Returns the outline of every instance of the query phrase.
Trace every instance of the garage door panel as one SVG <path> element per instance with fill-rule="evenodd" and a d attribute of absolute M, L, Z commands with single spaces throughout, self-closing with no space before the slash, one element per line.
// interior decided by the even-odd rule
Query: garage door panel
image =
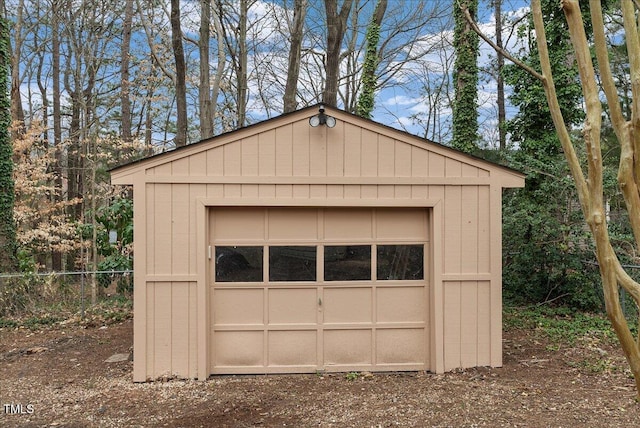
<path fill-rule="evenodd" d="M 317 366 L 317 330 L 303 331 L 270 331 L 268 334 L 268 362 L 269 366 Z"/>
<path fill-rule="evenodd" d="M 269 289 L 268 316 L 269 324 L 311 324 L 315 325 L 317 322 L 317 304 L 318 300 L 316 287 L 307 287 L 299 289 L 292 288 L 274 289 Z"/>
<path fill-rule="evenodd" d="M 372 323 L 372 289 L 369 287 L 355 288 L 332 288 L 324 287 L 324 294 L 323 305 L 324 324 Z"/>
<path fill-rule="evenodd" d="M 268 240 L 302 241 L 316 240 L 318 236 L 318 210 L 287 208 L 280 209 L 273 208 L 268 210 Z"/>
<path fill-rule="evenodd" d="M 424 364 L 426 360 L 425 353 L 425 329 L 390 329 L 376 329 L 376 355 L 378 364 Z"/>
<path fill-rule="evenodd" d="M 264 334 L 262 331 L 216 331 L 214 335 L 214 347 L 213 351 L 214 359 L 214 367 L 235 366 L 243 366 L 247 367 L 256 366 L 264 366 L 264 344 L 263 346 Z"/>
<path fill-rule="evenodd" d="M 356 330 L 352 329 L 328 330 L 324 330 L 324 361 L 326 366 L 337 365 L 368 365 L 372 364 L 372 332 L 370 329 Z"/>
<path fill-rule="evenodd" d="M 373 238 L 373 218 L 371 209 L 327 209 L 324 213 L 324 236 L 326 240 L 343 241 L 365 240 Z"/>
<path fill-rule="evenodd" d="M 236 288 L 234 289 L 216 289 L 211 293 L 212 297 L 211 307 L 213 310 L 213 322 L 215 326 L 230 325 L 260 325 L 264 323 L 264 292 L 262 288 L 258 289 L 250 288 Z"/>
<path fill-rule="evenodd" d="M 425 302 L 425 290 L 424 286 L 403 287 L 404 286 L 395 286 L 391 287 L 378 287 L 377 292 L 377 322 L 386 323 L 424 322 L 426 313 Z"/>
<path fill-rule="evenodd" d="M 217 240 L 229 240 L 234 241 L 251 240 L 259 240 L 264 239 L 265 234 L 264 221 L 264 209 L 254 210 L 249 210 L 241 208 L 225 208 L 216 210 L 212 214 L 211 229 L 212 237 Z"/>
<path fill-rule="evenodd" d="M 378 209 L 376 211 L 377 239 L 404 240 L 428 240 L 428 235 L 426 217 L 426 211 L 423 209 L 405 209 L 401 210 L 395 209 Z"/>

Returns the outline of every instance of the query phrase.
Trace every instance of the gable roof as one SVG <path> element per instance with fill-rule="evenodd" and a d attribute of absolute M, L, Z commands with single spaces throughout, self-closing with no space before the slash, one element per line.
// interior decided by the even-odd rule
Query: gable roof
<path fill-rule="evenodd" d="M 427 161 L 434 165 L 448 162 L 454 175 L 464 168 L 460 175 L 482 176 L 501 175 L 503 187 L 522 187 L 524 183 L 524 174 L 508 167 L 491 162 L 335 108 L 325 106 L 325 113 L 336 118 L 337 124 L 334 129 L 323 126 L 312 128 L 307 121 L 318 112 L 319 105 L 314 105 L 185 146 L 119 166 L 110 170 L 113 184 L 133 184 L 133 175 L 143 171 L 147 174 L 154 174 L 164 167 L 162 174 L 175 175 L 235 176 L 246 175 L 270 176 L 279 175 L 296 177 L 307 176 L 352 176 L 357 175 L 368 176 L 381 175 L 386 177 L 427 176 L 446 173 L 442 171 L 428 172 L 429 166 L 422 164 Z M 190 163 L 198 166 L 193 170 L 181 168 L 166 168 L 166 166 Z M 282 159 L 286 165 L 281 172 L 269 165 Z M 407 171 L 407 162 L 425 170 L 423 171 Z M 318 157 L 326 157 L 325 165 L 320 164 L 313 170 Z M 433 158 L 430 162 L 424 158 L 431 153 Z M 243 164 L 249 172 L 243 175 Z M 278 152 L 277 145 L 285 147 Z M 263 168 L 259 168 L 257 163 L 265 164 Z"/>

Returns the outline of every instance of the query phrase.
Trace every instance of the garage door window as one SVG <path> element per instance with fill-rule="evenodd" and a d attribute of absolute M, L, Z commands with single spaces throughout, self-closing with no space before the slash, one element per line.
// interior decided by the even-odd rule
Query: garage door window
<path fill-rule="evenodd" d="M 324 251 L 324 276 L 326 281 L 346 281 L 371 280 L 371 245 L 358 245 L 356 246 L 325 246 Z"/>
<path fill-rule="evenodd" d="M 215 282 L 263 282 L 263 265 L 265 246 L 215 246 Z M 269 281 L 284 282 L 317 281 L 317 272 L 316 265 L 318 246 L 268 246 Z M 324 280 L 328 282 L 337 281 L 368 281 L 372 279 L 372 245 L 337 246 L 329 245 L 324 247 Z M 424 245 L 414 244 L 412 245 L 378 245 L 374 252 L 376 257 L 376 280 L 424 280 Z"/>
<path fill-rule="evenodd" d="M 377 280 L 420 280 L 424 279 L 424 245 L 379 245 L 377 248 Z"/>
<path fill-rule="evenodd" d="M 316 269 L 317 247 L 313 246 L 269 246 L 269 281 L 316 281 Z"/>
<path fill-rule="evenodd" d="M 263 246 L 218 246 L 215 250 L 216 282 L 263 282 Z"/>

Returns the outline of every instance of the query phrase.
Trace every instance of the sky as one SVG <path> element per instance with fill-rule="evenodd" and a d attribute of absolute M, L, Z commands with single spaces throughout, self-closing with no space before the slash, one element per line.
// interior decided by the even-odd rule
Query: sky
<path fill-rule="evenodd" d="M 424 56 L 420 64 L 413 63 L 405 68 L 405 72 L 394 76 L 390 84 L 376 94 L 376 107 L 373 114 L 373 119 L 386 125 L 441 142 L 447 142 L 450 135 L 450 115 L 449 100 L 453 95 L 449 87 L 438 93 L 431 90 L 429 99 L 424 89 L 424 85 L 437 85 L 442 78 L 444 63 L 452 61 L 452 49 L 445 50 L 434 49 Z M 277 39 L 276 21 L 285 19 L 282 6 L 292 4 L 292 0 L 257 0 L 250 12 L 250 18 L 259 22 L 259 28 L 253 36 L 263 44 L 278 43 L 282 49 L 271 57 L 253 58 L 253 67 L 270 67 L 272 81 L 260 82 L 263 90 L 269 91 L 272 85 L 272 106 L 257 97 L 258 86 L 251 87 L 249 92 L 255 95 L 249 103 L 249 115 L 254 122 L 280 114 L 281 93 L 277 86 L 283 87 L 282 76 L 286 71 L 287 40 Z M 444 44 L 450 46 L 453 35 L 453 29 L 450 11 L 453 0 L 389 0 L 388 11 L 399 9 L 406 16 L 416 14 L 422 7 L 425 11 L 436 10 L 442 13 L 427 27 L 419 27 L 405 37 L 418 37 L 420 41 L 414 49 L 427 49 Z M 497 141 L 496 85 L 494 80 L 481 77 L 478 96 L 480 132 L 485 140 L 490 143 Z M 199 2 L 183 0 L 182 5 L 182 26 L 187 38 L 198 40 Z M 323 17 L 312 17 L 308 37 L 310 45 L 305 47 L 315 51 L 315 60 L 322 55 L 321 47 L 324 43 L 320 36 Z M 491 37 L 494 32 L 495 22 L 489 0 L 480 0 L 479 20 L 481 29 Z M 317 76 L 322 70 L 321 62 L 317 62 L 306 75 L 301 76 L 298 88 L 303 91 L 311 85 L 317 85 L 323 80 Z M 527 2 L 523 0 L 503 0 L 503 13 L 521 15 Z M 485 67 L 495 55 L 490 47 L 481 41 L 480 68 Z M 321 0 L 309 0 L 311 14 L 324 14 Z M 23 93 L 36 97 L 39 92 L 34 82 L 25 82 Z M 518 49 L 514 44 L 515 36 L 510 39 L 506 35 L 512 30 L 506 26 L 503 33 L 509 49 Z M 166 18 L 159 14 L 158 28 L 169 28 Z M 191 61 L 196 50 L 191 42 L 185 42 L 185 47 L 190 47 Z M 172 136 L 158 133 L 156 137 L 160 142 Z M 212 73 L 216 67 L 216 56 L 212 55 Z M 433 112 L 429 106 L 435 103 L 440 107 Z M 510 107 L 508 111 L 509 118 L 517 111 Z M 383 65 L 392 69 L 394 59 Z M 403 36 L 399 36 L 395 43 L 401 46 Z M 146 38 L 140 35 L 139 43 L 146 44 Z M 388 12 L 387 17 L 404 16 L 401 12 L 394 16 Z M 304 101 L 313 104 L 319 100 L 308 99 Z M 428 118 L 429 134 L 424 130 Z M 362 16 L 368 18 L 371 12 L 364 12 Z M 365 5 L 370 8 L 375 4 L 371 1 Z M 278 51 L 268 46 L 265 51 Z M 439 94 L 437 102 L 432 99 Z"/>
<path fill-rule="evenodd" d="M 417 124 L 413 116 L 418 115 L 425 115 L 429 108 L 429 101 L 418 87 L 413 91 L 400 91 L 393 89 L 383 90 L 377 94 L 375 111 L 373 119 L 416 135 L 424 134 L 424 126 Z M 497 129 L 497 82 L 487 73 L 480 73 L 478 91 L 479 131 L 487 144 L 497 144 L 498 138 Z M 495 40 L 495 15 L 489 5 L 489 0 L 480 0 L 479 26 L 483 33 Z M 504 0 L 502 13 L 511 19 L 519 17 L 528 12 L 527 2 L 522 0 Z M 491 62 L 495 60 L 495 51 L 481 39 L 480 41 L 480 55 L 478 59 L 478 64 L 481 69 L 488 67 Z M 521 48 L 518 43 L 512 28 L 503 22 L 503 42 L 508 51 L 514 52 Z M 443 106 L 438 119 L 444 124 L 450 123 L 451 109 Z M 507 100 L 507 119 L 513 117 L 517 112 L 517 108 L 510 105 Z M 441 34 L 452 44 L 453 30 Z M 434 62 L 439 62 L 440 58 L 433 58 Z M 506 91 L 508 96 L 509 90 L 507 86 Z M 405 0 L 409 3 L 413 0 Z"/>
<path fill-rule="evenodd" d="M 447 142 L 450 137 L 451 110 L 449 106 L 453 95 L 451 86 L 438 92 L 448 62 L 451 71 L 453 62 L 453 22 L 451 16 L 451 3 L 455 0 L 389 0 L 386 19 L 395 19 L 397 8 L 403 9 L 407 17 L 418 13 L 419 9 L 440 17 L 429 21 L 427 25 L 407 34 L 420 40 L 412 49 L 424 49 L 430 52 L 419 60 L 404 66 L 404 71 L 392 78 L 390 84 L 376 93 L 375 106 L 372 119 L 407 132 L 441 142 Z M 479 131 L 485 143 L 490 146 L 497 145 L 498 138 L 496 81 L 487 73 L 481 73 L 479 77 L 478 95 L 479 113 Z M 479 22 L 481 30 L 491 38 L 495 38 L 495 18 L 491 0 L 479 0 Z M 504 0 L 502 13 L 508 17 L 519 16 L 526 12 L 527 1 L 522 0 Z M 493 49 L 481 40 L 478 62 L 480 69 L 488 69 L 495 56 Z M 254 17 L 258 18 L 267 14 L 274 14 L 273 4 L 282 5 L 282 0 L 266 0 L 255 3 Z M 503 40 L 509 51 L 519 49 L 513 29 L 503 20 Z M 253 104 L 252 117 L 258 120 L 268 118 L 260 101 Z M 324 14 L 320 0 L 310 0 L 309 14 Z M 303 70 L 299 90 L 321 79 L 309 74 L 305 76 Z M 379 65 L 378 73 L 385 73 L 384 67 L 393 67 L 393 61 Z M 517 111 L 514 107 L 507 105 L 507 118 L 512 117 Z M 371 11 L 364 11 L 361 15 L 367 19 Z M 435 86 L 428 92 L 424 89 L 427 84 Z M 442 45 L 448 46 L 446 50 L 433 47 Z M 321 15 L 316 19 L 311 19 L 320 22 L 325 18 Z M 268 33 L 271 29 L 267 24 L 263 33 Z M 393 43 L 402 43 L 401 35 Z M 429 106 L 438 105 L 435 111 Z M 278 59 L 286 62 L 286 57 Z M 292 1 L 288 0 L 286 4 L 291 5 Z M 367 6 L 374 7 L 371 1 Z M 267 34 L 263 40 L 269 39 Z M 284 64 L 281 69 L 287 69 Z M 400 54 L 397 61 L 402 59 Z"/>

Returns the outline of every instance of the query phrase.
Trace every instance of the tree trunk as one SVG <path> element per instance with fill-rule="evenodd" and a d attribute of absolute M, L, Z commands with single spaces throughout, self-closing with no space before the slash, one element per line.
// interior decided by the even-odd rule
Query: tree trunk
<path fill-rule="evenodd" d="M 51 196 L 55 203 L 59 203 L 63 201 L 62 186 L 63 182 L 62 171 L 63 156 L 62 137 L 62 128 L 61 123 L 62 119 L 61 102 L 61 83 L 60 78 L 61 74 L 60 61 L 60 40 L 59 38 L 60 0 L 53 0 L 52 3 L 52 71 L 53 126 L 53 130 L 55 153 L 55 161 L 53 166 L 55 178 L 54 183 L 55 190 Z M 52 271 L 62 271 L 62 254 L 58 251 L 53 250 L 52 253 Z"/>
<path fill-rule="evenodd" d="M 183 46 L 182 41 L 182 35 L 180 19 L 180 0 L 171 0 L 171 13 L 170 17 L 172 33 L 171 37 L 176 71 L 175 75 L 176 93 L 176 101 L 177 119 L 176 124 L 175 147 L 185 146 L 187 142 L 187 114 L 186 91 L 186 66 Z"/>
<path fill-rule="evenodd" d="M 460 6 L 454 8 L 455 25 L 454 30 L 454 47 L 456 54 L 453 76 L 455 96 L 453 107 L 453 133 L 452 146 L 457 149 L 469 153 L 473 152 L 477 148 L 478 130 L 477 85 L 478 79 L 478 73 L 477 60 L 479 48 L 479 38 L 465 18 L 463 10 L 467 10 L 474 19 L 477 13 L 478 0 L 460 0 Z"/>
<path fill-rule="evenodd" d="M 11 116 L 15 131 L 20 135 L 24 132 L 25 126 L 25 118 L 22 103 L 22 99 L 20 91 L 20 86 L 21 82 L 20 75 L 20 56 L 22 49 L 22 43 L 23 39 L 22 32 L 24 4 L 23 0 L 20 0 L 18 4 L 15 22 L 13 26 L 14 35 L 13 39 L 14 45 L 12 52 L 10 43 L 8 47 L 11 60 L 10 64 L 11 68 Z M 1 11 L 4 17 L 4 0 Z"/>
<path fill-rule="evenodd" d="M 300 70 L 301 50 L 305 17 L 306 18 L 307 0 L 294 0 L 294 9 L 293 22 L 290 26 L 290 36 L 291 44 L 289 52 L 287 78 L 283 99 L 284 107 L 284 113 L 295 111 L 297 107 L 296 94 L 297 96 L 297 84 Z"/>
<path fill-rule="evenodd" d="M 123 38 L 121 48 L 121 65 L 120 69 L 121 73 L 121 133 L 123 141 L 128 143 L 132 141 L 132 119 L 130 93 L 129 59 L 133 14 L 133 0 L 126 0 L 125 5 L 125 11 L 123 21 Z"/>
<path fill-rule="evenodd" d="M 218 59 L 217 68 L 213 84 L 211 89 L 211 93 L 212 107 L 211 105 L 212 122 L 215 122 L 217 107 L 217 102 L 220 90 L 220 88 L 226 64 L 226 57 L 224 39 L 224 31 L 222 25 L 222 17 L 220 14 L 219 9 L 215 8 L 212 11 L 212 20 L 216 34 Z"/>
<path fill-rule="evenodd" d="M 17 256 L 16 227 L 14 217 L 14 203 L 15 199 L 13 173 L 13 146 L 9 131 L 11 123 L 10 101 L 7 96 L 6 90 L 9 84 L 10 48 L 9 22 L 5 17 L 3 0 L 0 11 L 0 87 L 5 88 L 0 95 L 0 272 L 14 272 L 18 270 Z"/>
<path fill-rule="evenodd" d="M 505 127 L 506 119 L 505 96 L 503 72 L 504 64 L 504 57 L 501 51 L 497 51 L 497 74 L 496 78 L 497 88 L 498 127 L 499 137 L 499 150 L 506 150 L 506 131 Z M 503 0 L 494 0 L 494 9 L 496 24 L 496 45 L 503 50 L 501 5 Z"/>
<path fill-rule="evenodd" d="M 199 62 L 200 80 L 198 93 L 199 97 L 200 119 L 200 138 L 205 139 L 213 136 L 213 114 L 212 107 L 209 58 L 210 42 L 211 8 L 211 0 L 200 0 L 201 12 L 199 50 Z"/>
<path fill-rule="evenodd" d="M 248 4 L 248 0 L 240 0 L 240 12 L 238 32 L 238 59 L 237 82 L 238 91 L 237 108 L 238 128 L 242 128 L 246 123 L 246 116 L 248 89 L 247 73 L 248 61 L 247 34 Z"/>
<path fill-rule="evenodd" d="M 353 0 L 345 0 L 338 14 L 338 0 L 325 0 L 325 6 L 327 26 L 327 43 L 325 63 L 325 86 L 322 99 L 323 103 L 332 106 L 337 106 L 337 98 L 340 72 L 339 68 L 340 64 L 340 55 L 342 43 L 346 28 L 346 23 L 351 10 Z"/>
<path fill-rule="evenodd" d="M 373 16 L 367 30 L 366 39 L 366 49 L 362 75 L 362 80 L 361 91 L 357 107 L 357 114 L 362 117 L 370 118 L 374 107 L 375 96 L 375 92 L 377 84 L 376 71 L 379 59 L 378 46 L 380 35 L 380 28 L 387 6 L 387 0 L 378 0 Z"/>

